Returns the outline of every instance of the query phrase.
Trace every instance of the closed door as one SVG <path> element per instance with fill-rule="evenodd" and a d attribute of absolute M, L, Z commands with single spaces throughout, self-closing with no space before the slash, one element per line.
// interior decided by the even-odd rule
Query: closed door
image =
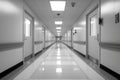
<path fill-rule="evenodd" d="M 99 50 L 100 47 L 99 46 L 100 32 L 98 21 L 98 8 L 95 9 L 95 10 L 91 12 L 88 16 L 88 55 L 89 57 L 94 63 L 99 64 L 100 59 Z"/>
<path fill-rule="evenodd" d="M 33 21 L 31 17 L 26 13 L 23 15 L 25 15 L 24 18 L 24 58 L 28 57 L 28 56 L 32 55 L 32 50 L 33 52 L 32 48 L 33 50 L 32 43 L 32 33 Z"/>

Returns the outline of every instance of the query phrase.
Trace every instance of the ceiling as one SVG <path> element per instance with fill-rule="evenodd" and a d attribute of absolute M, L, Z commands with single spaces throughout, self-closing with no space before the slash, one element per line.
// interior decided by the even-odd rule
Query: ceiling
<path fill-rule="evenodd" d="M 64 23 L 60 26 L 62 27 L 61 31 L 61 35 L 63 34 L 70 29 L 73 25 L 74 24 L 76 23 L 80 16 L 83 12 L 88 6 L 92 0 L 66 0 L 66 4 L 65 11 L 57 12 L 55 12 L 51 11 L 50 3 L 48 2 L 51 0 L 25 0 L 29 6 L 37 15 L 40 19 L 53 34 L 57 35 L 56 25 L 54 23 L 55 20 L 62 20 L 63 22 Z M 71 6 L 71 2 L 75 2 L 76 3 L 74 7 Z M 59 12 L 60 14 L 59 16 L 57 15 Z"/>

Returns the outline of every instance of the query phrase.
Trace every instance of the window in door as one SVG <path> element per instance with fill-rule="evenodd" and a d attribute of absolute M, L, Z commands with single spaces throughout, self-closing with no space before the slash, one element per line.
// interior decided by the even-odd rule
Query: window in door
<path fill-rule="evenodd" d="M 90 28 L 91 26 L 90 35 L 93 37 L 97 37 L 97 15 L 94 15 L 94 16 L 90 18 Z"/>
<path fill-rule="evenodd" d="M 25 19 L 25 37 L 30 37 L 30 20 L 26 18 Z"/>

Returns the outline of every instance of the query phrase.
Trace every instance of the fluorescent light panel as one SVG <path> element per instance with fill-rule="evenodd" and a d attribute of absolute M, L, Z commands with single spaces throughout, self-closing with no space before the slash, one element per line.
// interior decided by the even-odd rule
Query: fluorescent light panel
<path fill-rule="evenodd" d="M 60 25 L 64 22 L 60 21 L 55 21 L 55 22 L 56 25 Z"/>
<path fill-rule="evenodd" d="M 54 11 L 64 11 L 65 9 L 66 1 L 50 1 L 51 10 Z"/>
<path fill-rule="evenodd" d="M 57 33 L 58 36 L 60 36 L 60 33 Z"/>
<path fill-rule="evenodd" d="M 61 33 L 56 34 L 59 36 L 60 34 Z"/>
<path fill-rule="evenodd" d="M 80 30 L 84 28 L 81 27 L 74 27 L 74 30 Z"/>
<path fill-rule="evenodd" d="M 60 33 L 62 31 L 57 31 L 57 33 Z"/>
<path fill-rule="evenodd" d="M 61 29 L 61 27 L 56 27 L 56 29 Z"/>

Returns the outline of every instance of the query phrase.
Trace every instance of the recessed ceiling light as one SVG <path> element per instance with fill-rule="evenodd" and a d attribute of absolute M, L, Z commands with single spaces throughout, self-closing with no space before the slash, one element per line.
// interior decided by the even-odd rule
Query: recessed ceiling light
<path fill-rule="evenodd" d="M 60 32 L 57 32 L 58 35 L 60 35 Z"/>
<path fill-rule="evenodd" d="M 50 1 L 51 9 L 53 11 L 64 11 L 65 9 L 66 1 Z"/>
<path fill-rule="evenodd" d="M 57 59 L 61 59 L 60 55 L 59 57 L 58 55 Z"/>
<path fill-rule="evenodd" d="M 58 36 L 60 36 L 60 33 L 57 33 Z M 58 55 L 59 55 L 59 54 L 58 53 Z"/>
<path fill-rule="evenodd" d="M 55 21 L 55 22 L 56 25 L 60 25 L 64 22 L 60 21 Z"/>
<path fill-rule="evenodd" d="M 74 27 L 74 30 L 80 30 L 84 28 L 81 27 Z"/>
<path fill-rule="evenodd" d="M 61 27 L 56 27 L 56 29 L 61 29 Z"/>
<path fill-rule="evenodd" d="M 60 33 L 62 31 L 57 31 L 57 33 Z"/>

